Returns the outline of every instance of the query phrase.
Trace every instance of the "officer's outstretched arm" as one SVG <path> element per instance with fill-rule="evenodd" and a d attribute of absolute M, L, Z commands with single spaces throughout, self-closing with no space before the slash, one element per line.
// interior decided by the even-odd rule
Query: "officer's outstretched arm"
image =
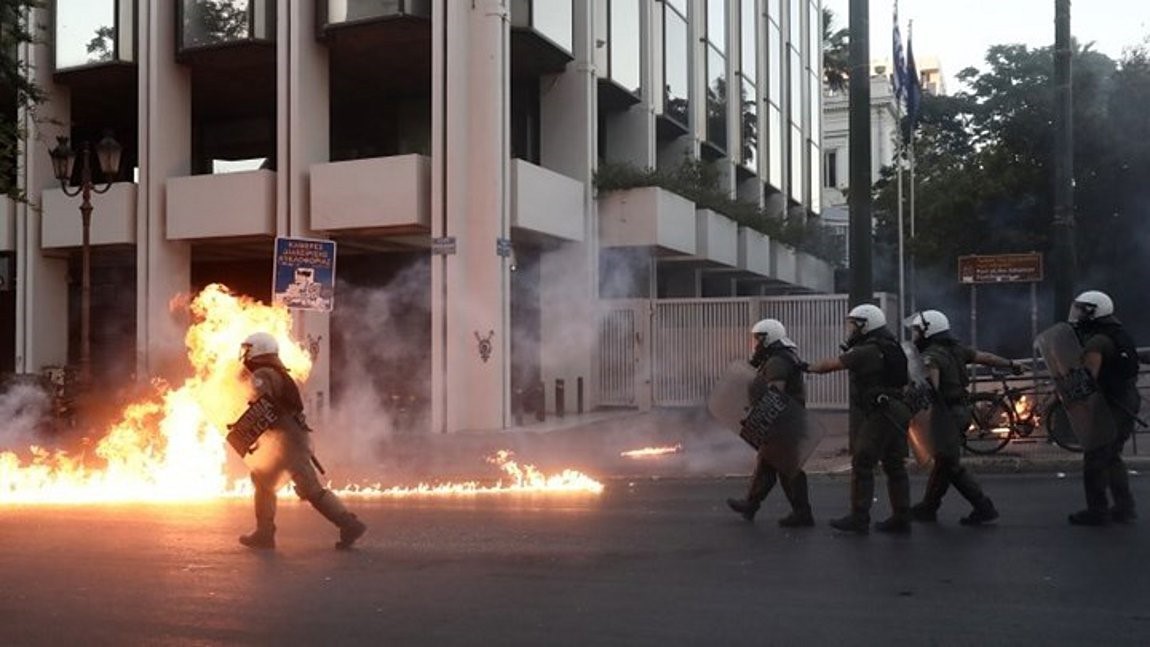
<path fill-rule="evenodd" d="M 1021 366 L 1017 364 L 1013 361 L 991 353 L 982 351 L 976 351 L 974 361 L 976 364 L 999 368 L 1009 369 L 1017 373 L 1021 372 Z"/>
<path fill-rule="evenodd" d="M 822 374 L 846 370 L 847 367 L 843 364 L 841 358 L 827 358 L 811 364 L 806 367 L 806 372 L 817 374 Z"/>

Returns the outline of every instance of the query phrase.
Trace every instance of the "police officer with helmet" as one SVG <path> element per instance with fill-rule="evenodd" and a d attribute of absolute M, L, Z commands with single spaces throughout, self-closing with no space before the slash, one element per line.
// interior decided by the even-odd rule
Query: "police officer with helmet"
<path fill-rule="evenodd" d="M 1099 291 L 1087 291 L 1075 297 L 1068 320 L 1075 329 L 1082 344 L 1084 365 L 1094 379 L 1105 400 L 1114 421 L 1117 433 L 1115 441 L 1084 453 L 1083 474 L 1087 508 L 1069 515 L 1068 521 L 1073 525 L 1101 526 L 1110 522 L 1131 523 L 1136 519 L 1135 504 L 1130 487 L 1127 469 L 1121 456 L 1124 445 L 1132 434 L 1141 402 L 1137 389 L 1139 357 L 1134 341 L 1114 315 L 1114 303 L 1108 295 Z M 1113 507 L 1108 507 L 1108 490 L 1113 499 Z"/>
<path fill-rule="evenodd" d="M 909 381 L 907 359 L 899 343 L 887 327 L 884 312 L 873 304 L 856 306 L 847 315 L 847 338 L 842 356 L 822 360 L 809 366 L 808 372 L 820 374 L 846 370 L 850 373 L 852 433 L 850 440 L 851 462 L 851 513 L 845 517 L 831 521 L 830 525 L 838 531 L 867 535 L 870 527 L 870 512 L 874 491 L 874 469 L 880 462 L 887 477 L 887 485 L 892 514 L 887 520 L 874 524 L 877 531 L 889 533 L 907 533 L 911 532 L 910 511 L 910 486 L 905 461 L 908 451 L 907 432 L 912 413 L 901 397 Z"/>
<path fill-rule="evenodd" d="M 271 549 L 275 547 L 275 518 L 277 501 L 276 490 L 284 473 L 289 476 L 299 497 L 309 503 L 326 519 L 339 528 L 340 536 L 335 548 L 348 549 L 366 532 L 366 526 L 353 514 L 348 511 L 337 496 L 321 484 L 313 460 L 310 431 L 303 416 L 303 403 L 298 386 L 280 360 L 277 340 L 270 333 L 258 332 L 248 336 L 242 344 L 242 360 L 257 396 L 270 400 L 278 415 L 273 427 L 263 432 L 256 441 L 255 452 L 261 443 L 277 443 L 279 451 L 252 469 L 251 477 L 254 487 L 256 531 L 238 538 L 241 544 L 254 549 Z"/>
<path fill-rule="evenodd" d="M 805 387 L 803 382 L 802 363 L 797 354 L 797 345 L 787 337 L 784 325 L 776 319 L 765 319 L 754 324 L 751 331 L 755 342 L 754 351 L 749 363 L 756 368 L 756 376 L 750 387 L 750 402 L 759 402 L 770 388 L 783 393 L 800 406 L 805 406 Z M 742 499 L 727 499 L 728 506 L 750 522 L 777 481 L 780 482 L 793 512 L 777 521 L 782 528 L 811 527 L 814 523 L 810 505 L 807 475 L 800 469 L 791 476 L 783 475 L 771 464 L 768 445 L 763 444 L 757 452 L 756 465 L 746 497 Z"/>
<path fill-rule="evenodd" d="M 968 400 L 968 385 L 967 364 L 975 364 L 1010 369 L 1016 374 L 1021 373 L 1021 367 L 1011 360 L 962 345 L 951 334 L 949 321 L 945 314 L 936 310 L 927 310 L 911 316 L 906 323 L 912 332 L 912 341 L 923 357 L 930 385 L 935 391 L 938 403 L 946 408 L 954 425 L 945 429 L 952 436 L 937 440 L 934 447 L 933 466 L 922 501 L 911 508 L 911 514 L 914 521 L 931 522 L 937 521 L 937 511 L 950 484 L 973 506 L 973 511 L 959 521 L 964 525 L 977 525 L 995 520 L 999 514 L 993 503 L 972 476 L 960 463 L 961 433 L 970 424 L 971 412 Z"/>

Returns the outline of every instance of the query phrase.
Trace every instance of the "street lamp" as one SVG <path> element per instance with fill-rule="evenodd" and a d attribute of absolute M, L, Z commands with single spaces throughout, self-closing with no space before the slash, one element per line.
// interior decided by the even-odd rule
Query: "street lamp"
<path fill-rule="evenodd" d="M 71 190 L 68 185 L 76 158 L 76 153 L 69 144 L 69 137 L 57 136 L 57 146 L 49 151 L 53 164 L 55 177 L 59 180 L 63 191 L 69 197 L 82 196 L 80 208 L 82 219 L 82 259 L 80 385 L 85 388 L 90 384 L 91 372 L 90 336 L 91 320 L 90 228 L 92 208 L 90 200 L 92 193 L 103 194 L 109 190 L 119 171 L 122 146 L 108 132 L 95 146 L 101 173 L 106 182 L 100 188 L 93 183 L 90 159 L 90 145 L 85 141 L 81 147 L 80 185 Z"/>

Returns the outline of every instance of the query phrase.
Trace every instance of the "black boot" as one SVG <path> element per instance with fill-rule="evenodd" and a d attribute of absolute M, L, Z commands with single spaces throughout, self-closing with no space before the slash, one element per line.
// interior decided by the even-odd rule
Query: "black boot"
<path fill-rule="evenodd" d="M 920 522 L 937 522 L 937 511 L 950 484 L 950 472 L 951 464 L 948 458 L 940 455 L 934 457 L 934 466 L 929 477 L 922 501 L 910 508 L 910 516 L 912 520 Z"/>
<path fill-rule="evenodd" d="M 891 534 L 905 534 L 911 532 L 910 493 L 910 483 L 904 467 L 900 462 L 888 466 L 884 464 L 887 475 L 888 495 L 892 512 L 892 516 L 886 520 L 875 524 L 875 529 L 880 532 Z"/>
<path fill-rule="evenodd" d="M 909 534 L 912 529 L 912 525 L 908 516 L 894 515 L 889 518 L 875 524 L 875 529 L 880 532 L 890 534 Z"/>
<path fill-rule="evenodd" d="M 1114 523 L 1124 524 L 1132 524 L 1137 518 L 1137 514 L 1132 504 L 1128 507 L 1113 506 L 1110 511 L 1111 519 Z"/>
<path fill-rule="evenodd" d="M 338 527 L 340 531 L 340 540 L 335 544 L 335 548 L 343 550 L 348 549 L 366 532 L 367 528 L 356 516 L 348 511 L 338 497 L 328 490 L 323 490 L 320 494 L 309 501 L 314 508 L 329 521 Z"/>
<path fill-rule="evenodd" d="M 1110 520 L 1108 511 L 1102 511 L 1087 509 L 1069 515 L 1068 520 L 1071 525 L 1099 527 L 1108 525 Z"/>
<path fill-rule="evenodd" d="M 971 513 L 960 519 L 960 524 L 967 526 L 975 526 L 994 521 L 999 517 L 999 513 L 993 503 L 989 498 L 984 496 L 982 500 L 975 506 Z"/>
<path fill-rule="evenodd" d="M 240 536 L 238 540 L 243 545 L 249 548 L 256 549 L 275 549 L 275 526 L 269 527 L 261 527 L 249 534 Z"/>
<path fill-rule="evenodd" d="M 869 533 L 870 523 L 869 515 L 856 512 L 844 517 L 830 521 L 829 525 L 836 530 L 843 532 L 861 535 L 865 535 Z"/>
<path fill-rule="evenodd" d="M 756 514 L 760 507 L 758 503 L 753 502 L 743 499 L 728 498 L 727 501 L 728 506 L 734 511 L 738 513 L 747 521 L 753 521 Z"/>
<path fill-rule="evenodd" d="M 800 470 L 792 477 L 782 479 L 783 490 L 792 508 L 792 513 L 778 521 L 780 527 L 788 528 L 805 527 L 810 527 L 814 525 L 814 521 L 809 500 L 809 488 L 806 473 Z"/>

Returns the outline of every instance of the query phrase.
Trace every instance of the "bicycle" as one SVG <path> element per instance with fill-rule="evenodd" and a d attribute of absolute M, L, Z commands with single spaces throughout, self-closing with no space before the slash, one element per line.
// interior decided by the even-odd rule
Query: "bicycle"
<path fill-rule="evenodd" d="M 1001 450 L 1013 440 L 1029 438 L 1040 425 L 1045 429 L 1048 439 L 1067 451 L 1082 452 L 1082 447 L 1073 432 L 1062 403 L 1053 391 L 1041 393 L 1036 388 L 1010 387 L 1007 382 L 1010 373 L 993 372 L 993 376 L 1000 382 L 1000 390 L 972 394 L 969 399 L 971 407 L 971 420 L 963 436 L 963 446 L 971 453 L 983 455 L 993 454 Z"/>

